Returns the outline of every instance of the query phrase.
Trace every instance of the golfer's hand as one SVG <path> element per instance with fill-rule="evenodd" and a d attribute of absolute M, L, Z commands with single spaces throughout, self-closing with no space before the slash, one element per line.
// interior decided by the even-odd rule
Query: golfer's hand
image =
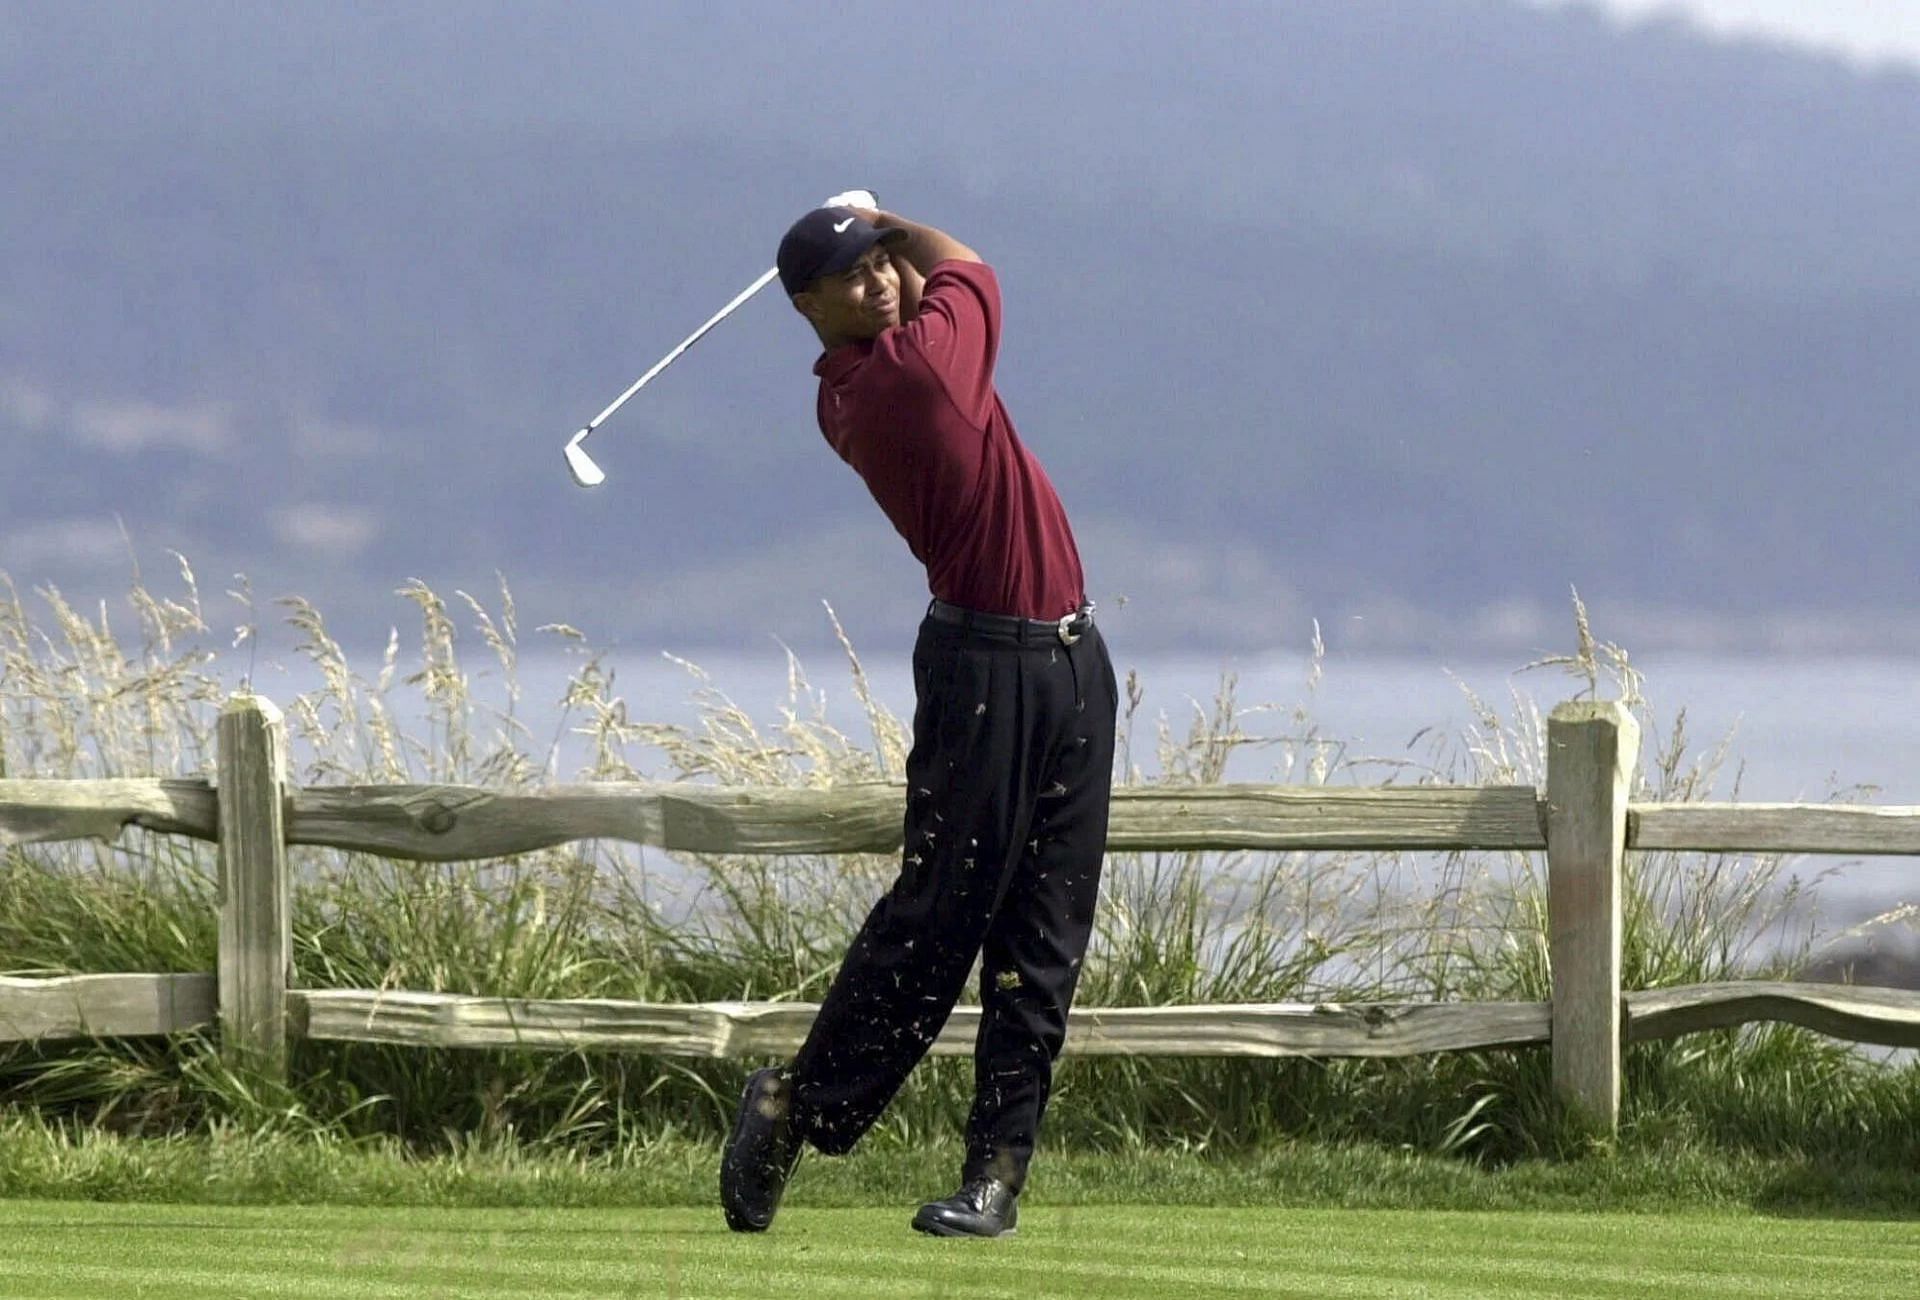
<path fill-rule="evenodd" d="M 851 189 L 837 194 L 827 199 L 821 206 L 826 208 L 843 207 L 866 211 L 874 211 L 878 209 L 877 198 L 871 190 L 863 189 Z"/>

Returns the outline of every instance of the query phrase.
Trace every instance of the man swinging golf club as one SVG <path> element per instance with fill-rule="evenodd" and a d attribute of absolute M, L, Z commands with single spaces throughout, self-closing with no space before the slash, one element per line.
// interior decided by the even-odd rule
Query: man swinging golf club
<path fill-rule="evenodd" d="M 995 1236 L 1012 1231 L 1096 906 L 1107 829 L 1117 690 L 1108 654 L 1093 620 L 1072 530 L 1047 474 L 1019 438 L 993 383 L 1002 312 L 996 275 L 973 250 L 939 230 L 863 206 L 854 191 L 796 220 L 781 242 L 776 263 L 784 289 L 821 340 L 817 418 L 828 443 L 860 476 L 927 574 L 932 597 L 912 655 L 916 697 L 900 874 L 855 936 L 806 1042 L 788 1065 L 751 1074 L 721 1164 L 721 1198 L 730 1228 L 757 1232 L 769 1227 L 803 1144 L 842 1155 L 873 1125 L 945 1023 L 978 955 L 982 1012 L 960 1190 L 918 1208 L 912 1227 L 935 1235 Z"/>

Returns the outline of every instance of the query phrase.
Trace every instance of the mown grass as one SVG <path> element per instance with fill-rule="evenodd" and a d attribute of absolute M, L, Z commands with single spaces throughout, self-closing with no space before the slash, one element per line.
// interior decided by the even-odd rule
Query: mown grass
<path fill-rule="evenodd" d="M 1192 1152 L 1157 1146 L 1113 1153 L 1053 1147 L 1037 1165 L 1022 1202 L 1028 1206 L 1144 1204 L 1413 1210 L 1446 1209 L 1659 1213 L 1698 1210 L 1920 1218 L 1920 1170 L 1856 1160 L 1824 1160 L 1736 1151 L 1700 1144 L 1626 1142 L 1604 1160 L 1523 1160 L 1500 1165 L 1358 1142 L 1282 1141 L 1253 1150 Z M 0 1121 L 0 1199 L 64 1199 L 212 1204 L 319 1204 L 466 1207 L 699 1207 L 716 1214 L 718 1143 L 687 1137 L 635 1141 L 597 1151 L 465 1138 L 429 1155 L 412 1152 L 390 1136 L 351 1140 L 326 1131 L 298 1135 L 220 1123 L 203 1132 L 140 1137 L 20 1113 Z M 949 1191 L 962 1148 L 956 1134 L 943 1134 L 905 1147 L 865 1144 L 847 1158 L 803 1158 L 785 1201 L 786 1208 L 909 1206 Z"/>
<path fill-rule="evenodd" d="M 900 1212 L 795 1208 L 761 1238 L 727 1234 L 711 1215 L 688 1210 L 369 1210 L 358 1207 L 258 1208 L 25 1204 L 0 1206 L 0 1231 L 11 1239 L 1 1294 L 50 1297 L 198 1297 L 210 1294 L 486 1297 L 516 1295 L 975 1297 L 1029 1300 L 1266 1296 L 1345 1297 L 1657 1296 L 1674 1300 L 1731 1297 L 1879 1297 L 1912 1293 L 1920 1281 L 1920 1233 L 1911 1224 L 1690 1215 L 1677 1217 L 1141 1207 L 1034 1207 L 1016 1237 L 993 1241 L 936 1240 L 907 1232 Z"/>
<path fill-rule="evenodd" d="M 441 866 L 299 849 L 293 910 L 298 984 L 677 1001 L 819 997 L 854 925 L 895 868 L 888 857 L 664 859 L 623 846 L 591 843 L 494 862 Z M 1285 1000 L 1542 999 L 1548 990 L 1542 862 L 1528 854 L 1397 855 L 1349 853 L 1115 855 L 1079 998 L 1084 1006 Z M 298 782 L 452 781 L 514 788 L 553 779 L 670 778 L 810 787 L 899 775 L 906 728 L 872 698 L 850 645 L 846 654 L 863 736 L 837 726 L 795 661 L 788 707 L 762 724 L 696 674 L 699 721 L 678 727 L 639 721 L 605 660 L 570 626 L 539 629 L 577 655 L 563 701 L 564 737 L 534 737 L 520 718 L 517 613 L 504 583 L 494 606 L 455 594 L 499 679 L 498 699 L 480 700 L 459 655 L 455 608 L 418 582 L 398 593 L 419 615 L 418 647 L 406 672 L 397 636 L 370 676 L 357 671 L 305 601 L 284 601 L 284 621 L 323 685 L 283 704 L 294 735 Z M 206 1133 L 220 1126 L 329 1139 L 387 1139 L 416 1154 L 506 1146 L 598 1156 L 661 1143 L 711 1144 L 725 1128 L 743 1065 L 641 1057 L 300 1043 L 287 1087 L 268 1085 L 194 1037 L 0 1048 L 0 1103 L 120 1134 Z M 1052 1151 L 1241 1153 L 1293 1142 L 1367 1143 L 1497 1165 L 1586 1149 L 1552 1105 L 1544 1053 L 1501 1051 L 1388 1062 L 1072 1059 L 1062 1063 L 1045 1139 Z M 131 635 L 43 590 L 44 627 L 9 583 L 0 589 L 0 775 L 57 777 L 206 773 L 215 717 L 230 684 L 212 673 L 214 633 L 185 561 L 173 598 L 133 585 Z M 1920 1069 L 1890 1069 L 1800 1030 L 1759 1026 L 1632 1049 L 1623 1140 L 1633 1150 L 1711 1148 L 1790 1160 L 1920 1168 Z M 132 831 L 117 844 L 11 849 L 0 866 L 0 952 L 10 973 L 212 970 L 216 919 L 210 846 Z M 1313 783 L 1538 783 L 1545 724 L 1528 698 L 1474 703 L 1474 723 L 1385 759 L 1354 755 L 1314 724 L 1318 646 L 1300 706 L 1241 706 L 1227 678 L 1216 700 L 1182 718 L 1149 715 L 1141 682 L 1128 674 L 1121 781 L 1219 782 L 1237 754 L 1279 780 Z M 1805 886 L 1776 858 L 1649 854 L 1634 857 L 1627 918 L 1627 980 L 1635 988 L 1790 972 L 1815 941 Z M 1533 667 L 1572 674 L 1558 688 L 1622 697 L 1650 737 L 1636 797 L 1683 801 L 1711 794 L 1729 762 L 1725 744 L 1697 753 L 1679 716 L 1657 717 L 1625 652 L 1594 639 L 1576 602 L 1575 652 Z M 921 1067 L 867 1145 L 881 1156 L 924 1149 L 954 1132 L 971 1088 L 971 1063 L 947 1059 Z"/>

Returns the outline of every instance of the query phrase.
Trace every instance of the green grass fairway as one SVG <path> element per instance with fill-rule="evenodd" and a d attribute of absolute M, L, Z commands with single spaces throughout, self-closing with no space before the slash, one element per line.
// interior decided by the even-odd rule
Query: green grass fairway
<path fill-rule="evenodd" d="M 1874 1298 L 1920 1294 L 1920 1222 L 1692 1216 L 1034 1206 L 1016 1238 L 991 1242 L 929 1239 L 907 1229 L 908 1209 L 790 1209 L 764 1237 L 726 1233 L 716 1209 L 488 1210 L 255 1207 L 0 1202 L 0 1297 L 80 1300 L 234 1297 L 774 1297 L 1141 1298 L 1264 1296 L 1337 1297 L 1771 1297 Z"/>

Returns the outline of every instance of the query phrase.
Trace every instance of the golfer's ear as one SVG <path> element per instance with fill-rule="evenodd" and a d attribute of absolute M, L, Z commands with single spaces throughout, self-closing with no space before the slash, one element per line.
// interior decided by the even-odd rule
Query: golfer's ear
<path fill-rule="evenodd" d="M 792 296 L 791 301 L 796 311 L 812 323 L 818 324 L 820 319 L 817 301 L 813 293 L 804 290 Z"/>

